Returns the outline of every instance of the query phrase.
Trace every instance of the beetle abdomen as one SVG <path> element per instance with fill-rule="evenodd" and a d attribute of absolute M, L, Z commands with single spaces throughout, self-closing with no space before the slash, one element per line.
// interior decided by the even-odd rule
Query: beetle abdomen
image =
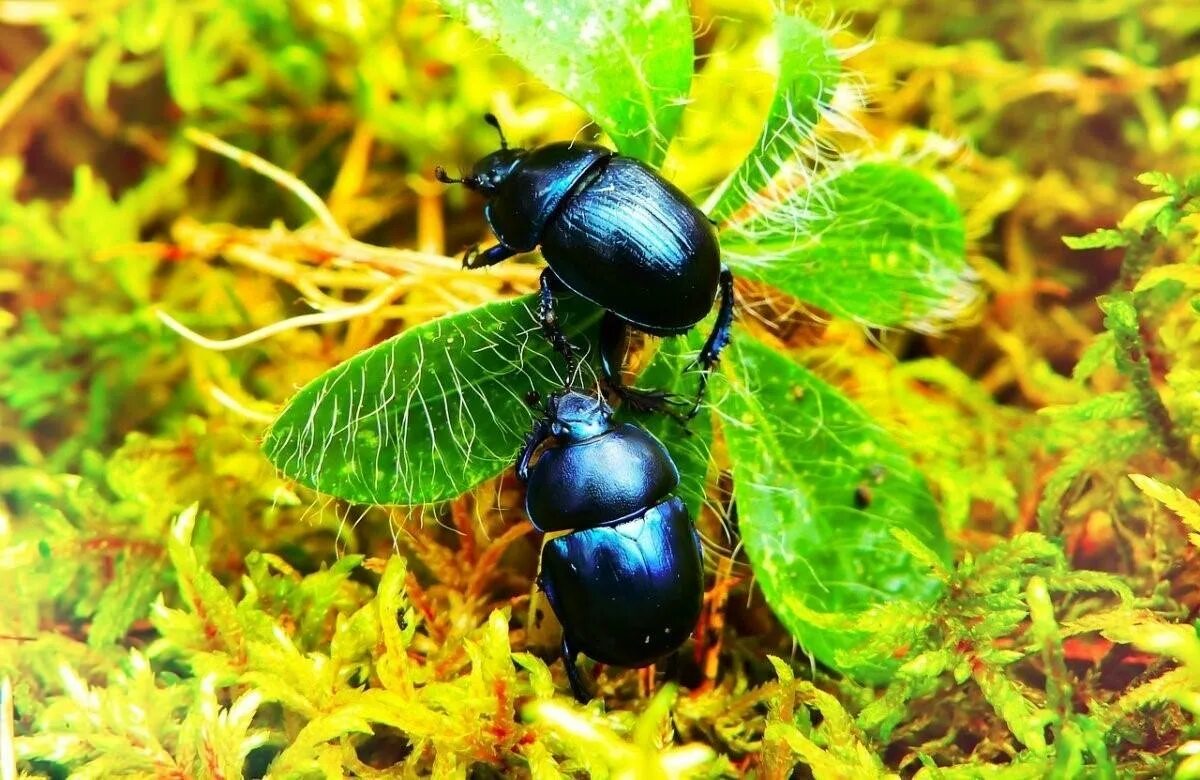
<path fill-rule="evenodd" d="M 520 251 L 531 251 L 540 241 L 546 225 L 563 205 L 568 196 L 592 170 L 613 155 L 612 150 L 596 145 L 559 142 L 538 147 L 530 151 L 508 177 L 485 206 L 485 218 L 499 240 L 509 248 Z"/>
<path fill-rule="evenodd" d="M 541 239 L 542 253 L 558 277 L 575 292 L 650 332 L 674 333 L 685 330 L 703 318 L 713 306 L 720 270 L 720 252 L 715 231 L 703 213 L 679 190 L 646 165 L 631 158 L 613 157 L 590 174 L 591 178 L 563 203 L 557 214 L 547 222 Z"/>
<path fill-rule="evenodd" d="M 548 541 L 543 549 L 541 582 L 573 648 L 600 662 L 629 667 L 645 666 L 682 645 L 698 621 L 704 588 L 702 561 L 698 538 L 682 499 L 673 497 L 646 510 L 643 514 L 614 525 L 578 530 Z"/>
<path fill-rule="evenodd" d="M 532 469 L 527 485 L 526 508 L 531 521 L 542 531 L 552 531 L 595 526 L 610 523 L 654 505 L 670 494 L 679 483 L 678 471 L 665 448 L 655 437 L 638 426 L 623 423 L 603 434 L 587 440 L 545 450 Z"/>

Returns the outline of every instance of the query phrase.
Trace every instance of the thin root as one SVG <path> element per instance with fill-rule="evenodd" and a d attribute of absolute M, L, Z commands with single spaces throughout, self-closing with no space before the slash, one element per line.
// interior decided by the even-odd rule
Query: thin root
<path fill-rule="evenodd" d="M 220 387 L 215 384 L 209 387 L 209 392 L 219 405 L 246 419 L 257 423 L 272 424 L 275 420 L 275 415 L 264 412 L 251 408 Z"/>
<path fill-rule="evenodd" d="M 187 138 L 198 145 L 223 156 L 274 181 L 294 194 L 310 208 L 317 219 L 330 234 L 342 238 L 350 238 L 345 230 L 338 222 L 323 200 L 310 188 L 295 176 L 261 157 L 232 145 L 209 133 L 193 128 L 188 128 L 183 132 Z"/>
<path fill-rule="evenodd" d="M 298 316 L 275 322 L 234 338 L 218 340 L 208 338 L 188 328 L 161 309 L 155 309 L 156 315 L 163 324 L 190 342 L 212 351 L 229 351 L 246 346 L 287 331 L 312 326 L 342 322 L 375 312 L 390 302 L 407 286 L 407 282 L 398 281 L 378 291 L 360 303 L 327 311 Z"/>

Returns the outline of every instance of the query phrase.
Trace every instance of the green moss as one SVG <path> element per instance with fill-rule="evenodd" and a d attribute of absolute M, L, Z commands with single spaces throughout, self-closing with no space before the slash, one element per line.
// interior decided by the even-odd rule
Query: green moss
<path fill-rule="evenodd" d="M 1195 777 L 1200 669 L 1196 437 L 1200 430 L 1199 272 L 1195 23 L 1176 3 L 830 3 L 840 28 L 763 3 L 608 5 L 606 35 L 647 56 L 597 57 L 583 10 L 558 29 L 519 3 L 450 4 L 457 23 L 433 3 L 127 2 L 0 4 L 0 51 L 14 76 L 0 89 L 0 584 L 0 777 L 253 777 L 670 776 L 849 777 Z M 484 235 L 477 204 L 431 183 L 433 163 L 465 164 L 495 143 L 479 114 L 494 109 L 515 141 L 574 137 L 588 120 L 582 104 L 622 150 L 661 160 L 669 177 L 717 206 L 728 256 L 744 279 L 739 340 L 713 384 L 713 412 L 679 458 L 714 565 L 702 631 L 685 648 L 679 687 L 630 670 L 594 668 L 599 699 L 575 705 L 530 597 L 539 548 L 504 469 L 526 422 L 522 393 L 485 407 L 515 364 L 539 390 L 557 381 L 516 296 L 535 290 L 538 266 L 515 261 L 478 274 L 459 272 L 455 252 Z M 428 430 L 322 425 L 305 448 L 267 440 L 279 473 L 259 448 L 273 420 L 304 430 L 319 397 L 363 405 L 358 383 L 308 384 L 369 363 L 368 389 L 406 419 L 448 425 L 447 447 L 430 451 Z M 632 357 L 672 387 L 695 349 L 686 345 Z M 762 569 L 764 559 L 829 563 L 811 571 Z M 382 472 L 386 496 L 341 488 Z M 739 496 L 742 528 L 726 528 L 730 496 Z M 453 359 L 470 337 L 475 363 Z M 837 670 L 888 669 L 852 680 Z M 441 501 L 402 510 L 388 502 Z"/>

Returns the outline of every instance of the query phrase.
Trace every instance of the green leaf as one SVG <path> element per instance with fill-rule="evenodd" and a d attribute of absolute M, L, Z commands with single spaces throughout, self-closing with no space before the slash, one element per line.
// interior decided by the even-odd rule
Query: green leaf
<path fill-rule="evenodd" d="M 539 699 L 550 699 L 554 697 L 555 691 L 552 675 L 545 661 L 528 652 L 515 652 L 511 654 L 512 662 L 528 674 L 530 687 L 535 697 Z"/>
<path fill-rule="evenodd" d="M 164 38 L 169 33 L 173 19 L 180 15 L 176 0 L 159 0 L 153 3 L 133 3 L 125 4 L 117 15 L 116 39 L 134 55 L 143 56 L 151 54 L 162 47 Z M 187 9 L 184 13 L 191 13 L 191 9 Z"/>
<path fill-rule="evenodd" d="M 1138 418 L 1143 412 L 1139 398 L 1135 393 L 1127 391 L 1118 391 L 1098 395 L 1075 404 L 1048 406 L 1038 410 L 1038 414 L 1044 415 L 1059 424 L 1073 425 L 1094 421 L 1120 421 Z"/>
<path fill-rule="evenodd" d="M 108 111 L 107 103 L 114 70 L 119 64 L 124 53 L 120 44 L 116 39 L 109 39 L 99 46 L 86 65 L 83 86 L 85 100 L 90 110 L 98 114 Z"/>
<path fill-rule="evenodd" d="M 197 700 L 189 710 L 183 723 L 176 752 L 178 762 L 191 770 L 185 773 L 191 776 L 230 777 L 248 776 L 245 765 L 247 755 L 270 739 L 269 730 L 253 728 L 262 698 L 258 692 L 252 690 L 241 694 L 228 708 L 221 708 L 211 677 L 200 685 Z"/>
<path fill-rule="evenodd" d="M 620 152 L 658 165 L 679 125 L 681 111 L 690 90 L 694 58 L 691 19 L 687 3 L 682 0 L 654 0 L 648 3 L 631 0 L 442 0 L 446 9 L 558 92 L 579 104 L 614 140 Z"/>
<path fill-rule="evenodd" d="M 1111 229 L 1100 229 L 1082 236 L 1064 236 L 1062 240 L 1068 248 L 1079 250 L 1096 248 L 1103 249 L 1119 248 L 1128 246 L 1130 241 L 1129 236 L 1122 231 Z"/>
<path fill-rule="evenodd" d="M 1139 319 L 1137 310 L 1129 293 L 1115 293 L 1097 298 L 1097 304 L 1105 315 L 1104 322 L 1106 328 L 1115 335 L 1118 341 L 1124 336 L 1134 338 L 1138 338 Z"/>
<path fill-rule="evenodd" d="M 135 556 L 125 556 L 119 561 L 114 578 L 101 597 L 88 635 L 88 644 L 94 648 L 103 648 L 122 639 L 134 622 L 148 614 L 152 603 L 161 588 L 159 565 L 147 565 L 146 559 Z"/>
<path fill-rule="evenodd" d="M 1152 268 L 1141 277 L 1134 288 L 1134 292 L 1141 292 L 1152 288 L 1167 281 L 1172 281 L 1180 283 L 1189 289 L 1200 289 L 1200 265 L 1186 264 L 1169 264 Z"/>
<path fill-rule="evenodd" d="M 219 648 L 238 658 L 244 658 L 245 631 L 233 598 L 210 571 L 201 564 L 193 547 L 193 535 L 197 518 L 198 505 L 193 504 L 180 513 L 174 523 L 167 541 L 168 555 L 175 569 L 177 583 L 181 596 L 195 618 L 191 626 L 196 636 L 204 636 Z"/>
<path fill-rule="evenodd" d="M 795 154 L 800 146 L 811 134 L 829 103 L 841 74 L 840 61 L 825 31 L 798 15 L 779 13 L 775 20 L 775 32 L 779 55 L 779 75 L 774 96 L 759 138 L 754 148 L 733 174 L 723 183 L 720 196 L 710 215 L 715 221 L 725 219 L 754 198 Z"/>
<path fill-rule="evenodd" d="M 1200 547 L 1200 503 L 1178 489 L 1141 474 L 1130 474 L 1129 477 L 1141 491 L 1176 514 L 1190 528 L 1189 540 L 1195 546 Z"/>
<path fill-rule="evenodd" d="M 1131 431 L 1119 433 L 1111 433 L 1088 442 L 1086 446 L 1077 446 L 1067 450 L 1066 454 L 1047 480 L 1037 510 L 1039 527 L 1051 529 L 1057 526 L 1061 502 L 1077 479 L 1085 470 L 1102 463 L 1121 460 L 1131 457 L 1141 449 L 1150 446 L 1151 434 L 1147 428 L 1140 427 Z"/>
<path fill-rule="evenodd" d="M 853 403 L 798 364 L 743 335 L 734 340 L 725 371 L 731 382 L 723 427 L 732 463 L 741 534 L 759 584 L 770 606 L 802 645 L 821 661 L 837 667 L 836 651 L 858 646 L 864 638 L 862 632 L 836 627 L 845 621 L 813 622 L 811 613 L 856 613 L 882 603 L 903 599 L 932 601 L 943 588 L 938 579 L 891 534 L 899 528 L 947 562 L 950 548 L 939 522 L 937 509 L 922 477 L 899 446 Z M 894 666 L 892 658 L 883 656 L 841 670 L 871 682 L 884 679 Z"/>
<path fill-rule="evenodd" d="M 616 414 L 619 420 L 635 422 L 657 437 L 667 448 L 680 474 L 680 485 L 676 492 L 685 502 L 693 520 L 698 517 L 705 500 L 713 433 L 711 413 L 705 409 L 689 422 L 685 431 L 678 421 L 665 414 L 632 414 L 622 409 Z M 637 380 L 637 385 L 649 389 L 659 389 L 678 395 L 690 403 L 695 395 L 700 374 L 685 370 L 703 345 L 705 333 L 701 327 L 696 327 L 685 336 L 663 340 L 651 362 Z"/>
<path fill-rule="evenodd" d="M 962 216 L 951 199 L 923 175 L 895 164 L 864 163 L 829 175 L 813 183 L 811 188 L 774 202 L 722 233 L 723 254 L 730 266 L 742 276 L 770 284 L 799 299 L 817 305 L 830 312 L 873 326 L 905 326 L 932 332 L 959 317 L 977 298 L 972 272 L 965 260 L 965 234 Z"/>
<path fill-rule="evenodd" d="M 1104 331 L 1094 337 L 1092 341 L 1084 350 L 1072 372 L 1072 380 L 1081 384 L 1085 382 L 1101 367 L 1105 365 L 1112 365 L 1115 352 L 1115 338 L 1111 331 Z"/>
<path fill-rule="evenodd" d="M 1170 196 L 1164 196 L 1157 198 L 1140 202 L 1130 209 L 1117 226 L 1124 230 L 1132 231 L 1140 235 L 1145 233 L 1151 222 L 1153 222 L 1162 210 L 1170 205 L 1174 199 Z"/>
<path fill-rule="evenodd" d="M 974 678 L 985 697 L 1017 738 L 1027 747 L 1036 752 L 1044 752 L 1047 748 L 1043 732 L 1052 717 L 1051 713 L 1035 704 L 1025 693 L 1022 686 L 1005 675 L 1001 670 L 990 664 L 985 664 L 975 673 Z"/>
<path fill-rule="evenodd" d="M 1172 196 L 1176 196 L 1182 193 L 1182 187 L 1178 181 L 1172 176 L 1166 173 L 1153 171 L 1139 174 L 1135 179 L 1140 183 L 1149 187 L 1156 192 Z"/>
<path fill-rule="evenodd" d="M 188 14 L 177 14 L 172 21 L 164 42 L 163 51 L 167 84 L 173 99 L 184 112 L 191 113 L 198 109 L 201 103 L 201 91 L 200 79 L 194 59 L 190 58 L 189 53 L 194 51 L 196 22 L 194 17 Z"/>
<path fill-rule="evenodd" d="M 351 501 L 375 504 L 418 504 L 449 500 L 510 465 L 533 418 L 524 398 L 530 390 L 549 391 L 565 384 L 556 374 L 562 363 L 535 329 L 534 296 L 490 304 L 418 326 L 361 353 L 321 375 L 299 391 L 269 429 L 264 445 L 265 453 L 283 474 L 319 491 Z M 580 333 L 593 331 L 601 310 L 573 299 L 564 299 L 558 304 L 568 338 L 583 347 Z"/>

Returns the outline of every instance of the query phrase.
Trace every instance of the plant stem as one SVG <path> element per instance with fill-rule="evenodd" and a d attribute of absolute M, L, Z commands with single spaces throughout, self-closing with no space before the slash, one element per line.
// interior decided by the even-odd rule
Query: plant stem
<path fill-rule="evenodd" d="M 81 25 L 73 28 L 43 52 L 11 82 L 0 98 L 0 128 L 4 127 L 37 90 L 76 50 L 91 27 Z"/>
<path fill-rule="evenodd" d="M 162 323 L 185 339 L 206 349 L 214 351 L 227 351 L 241 348 L 286 331 L 312 326 L 342 322 L 372 313 L 389 303 L 408 285 L 407 280 L 400 280 L 380 289 L 358 304 L 345 306 L 332 310 L 297 316 L 275 322 L 237 337 L 217 340 L 202 336 L 181 323 L 161 309 L 156 309 L 155 314 Z"/>
<path fill-rule="evenodd" d="M 315 192 L 295 176 L 261 157 L 226 142 L 209 133 L 191 127 L 184 129 L 184 134 L 189 140 L 198 145 L 233 161 L 270 179 L 291 192 L 307 205 L 317 219 L 331 236 L 339 238 L 348 238 L 347 232 L 343 229 L 325 203 Z"/>
<path fill-rule="evenodd" d="M 1141 326 L 1141 313 L 1137 305 L 1137 294 L 1132 292 L 1147 268 L 1159 242 L 1143 236 L 1137 236 L 1129 244 L 1122 260 L 1120 278 L 1121 286 L 1130 292 L 1129 302 L 1136 320 L 1131 328 L 1119 327 L 1114 330 L 1118 368 L 1131 380 L 1149 424 L 1170 458 L 1193 473 L 1200 471 L 1200 463 L 1191 452 L 1186 441 L 1179 433 L 1162 398 L 1154 384 Z"/>
<path fill-rule="evenodd" d="M 1200 473 L 1200 463 L 1191 452 L 1176 428 L 1168 410 L 1153 382 L 1150 363 L 1145 353 L 1145 348 L 1139 327 L 1131 329 L 1119 328 L 1114 331 L 1117 353 L 1118 368 L 1130 379 L 1144 411 L 1149 425 L 1164 447 L 1169 457 L 1193 473 Z"/>
<path fill-rule="evenodd" d="M 1145 272 L 1149 264 L 1157 243 L 1144 236 L 1132 237 L 1123 257 L 1120 270 L 1120 283 L 1124 289 L 1133 290 L 1139 280 Z"/>

